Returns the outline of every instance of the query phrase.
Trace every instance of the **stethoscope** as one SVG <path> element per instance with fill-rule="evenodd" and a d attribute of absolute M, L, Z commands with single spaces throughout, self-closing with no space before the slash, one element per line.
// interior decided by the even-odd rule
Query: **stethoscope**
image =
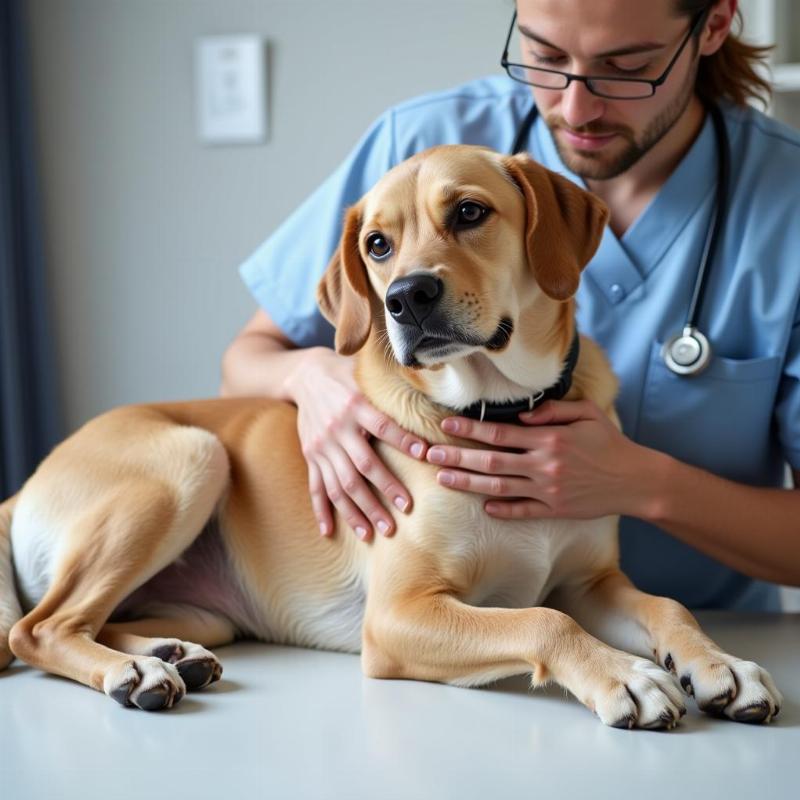
<path fill-rule="evenodd" d="M 692 376 L 700 373 L 710 362 L 712 355 L 711 347 L 707 337 L 696 327 L 706 286 L 709 267 L 713 260 L 720 235 L 724 225 L 730 170 L 730 144 L 723 118 L 718 106 L 714 103 L 708 103 L 707 107 L 713 123 L 717 149 L 717 174 L 715 202 L 705 240 L 687 317 L 682 332 L 673 336 L 663 345 L 661 353 L 667 367 L 677 375 Z M 517 130 L 511 150 L 514 155 L 523 150 L 538 115 L 537 109 L 534 105 L 525 117 Z"/>

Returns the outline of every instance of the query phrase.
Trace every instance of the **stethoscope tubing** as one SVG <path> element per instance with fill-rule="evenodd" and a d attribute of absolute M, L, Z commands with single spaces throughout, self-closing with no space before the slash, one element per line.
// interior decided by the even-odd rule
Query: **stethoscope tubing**
<path fill-rule="evenodd" d="M 661 351 L 668 368 L 678 375 L 687 376 L 696 375 L 706 367 L 711 359 L 711 347 L 709 341 L 699 330 L 698 323 L 708 282 L 709 269 L 713 261 L 725 222 L 730 178 L 730 143 L 722 114 L 716 103 L 708 102 L 706 106 L 713 124 L 717 149 L 717 175 L 714 207 L 704 243 L 683 331 L 667 341 Z M 523 150 L 538 116 L 538 109 L 534 104 L 526 114 L 516 131 L 510 152 L 513 156 Z"/>

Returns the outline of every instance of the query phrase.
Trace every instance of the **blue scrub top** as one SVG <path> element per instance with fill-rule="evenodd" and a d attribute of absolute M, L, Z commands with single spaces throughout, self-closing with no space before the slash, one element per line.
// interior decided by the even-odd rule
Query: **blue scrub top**
<path fill-rule="evenodd" d="M 717 156 L 715 137 L 710 119 L 666 183 L 620 239 L 608 228 L 595 256 L 586 268 L 578 294 L 578 328 L 602 344 L 622 384 L 617 406 L 625 434 L 634 440 L 726 478 L 751 485 L 781 487 L 787 465 L 800 470 L 800 134 L 755 110 L 722 106 L 732 153 L 731 196 L 723 233 L 711 268 L 699 323 L 715 353 L 705 373 L 686 379 L 669 372 L 660 355 L 663 342 L 683 328 L 714 201 Z M 296 345 L 333 345 L 333 330 L 316 308 L 315 287 L 339 240 L 343 210 L 358 200 L 388 169 L 420 150 L 442 143 L 480 144 L 507 152 L 533 99 L 527 87 L 500 75 L 413 100 L 390 109 L 376 121 L 341 166 L 240 268 L 242 277 L 257 301 Z M 778 609 L 778 587 L 741 575 L 644 521 L 625 517 L 621 523 L 621 567 L 641 590 L 673 597 L 694 608 Z M 526 148 L 536 160 L 585 187 L 585 183 L 562 164 L 546 124 L 539 118 Z"/>

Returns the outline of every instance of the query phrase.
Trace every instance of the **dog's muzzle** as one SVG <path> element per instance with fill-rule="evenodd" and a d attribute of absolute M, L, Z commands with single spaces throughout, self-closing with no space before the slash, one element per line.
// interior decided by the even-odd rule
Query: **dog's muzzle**
<path fill-rule="evenodd" d="M 442 280 L 428 272 L 417 272 L 395 280 L 389 287 L 384 301 L 389 316 L 395 323 L 396 337 L 392 337 L 400 346 L 395 348 L 399 360 L 406 366 L 420 366 L 417 356 L 441 357 L 453 351 L 452 328 L 442 308 L 442 299 L 444 295 L 444 285 Z"/>
<path fill-rule="evenodd" d="M 421 367 L 420 360 L 430 363 L 457 355 L 465 350 L 480 347 L 496 351 L 504 348 L 513 332 L 513 322 L 505 316 L 492 335 L 487 339 L 452 320 L 444 299 L 445 287 L 441 279 L 427 272 L 416 272 L 396 280 L 389 286 L 385 300 L 387 315 L 395 324 L 389 334 L 398 359 L 404 366 Z"/>

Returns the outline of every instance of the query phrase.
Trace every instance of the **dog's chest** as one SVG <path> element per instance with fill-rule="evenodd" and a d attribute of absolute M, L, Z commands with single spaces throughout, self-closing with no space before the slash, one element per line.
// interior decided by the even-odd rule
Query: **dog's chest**
<path fill-rule="evenodd" d="M 528 607 L 540 605 L 553 588 L 574 575 L 613 561 L 615 551 L 614 524 L 610 519 L 586 521 L 542 519 L 504 520 L 490 517 L 483 508 L 486 496 L 452 492 L 438 487 L 430 491 L 421 504 L 410 534 L 420 546 L 429 551 L 446 581 L 461 589 L 460 594 L 464 601 L 475 606 Z"/>
<path fill-rule="evenodd" d="M 553 568 L 557 555 L 558 541 L 552 530 L 540 530 L 534 535 L 531 523 L 524 525 L 517 521 L 501 521 L 486 520 L 474 527 L 472 534 L 473 539 L 465 553 L 464 543 L 453 542 L 450 547 L 451 558 L 463 560 L 473 578 L 468 590 L 464 593 L 462 599 L 471 605 L 498 607 L 531 607 L 541 604 L 552 587 Z"/>

